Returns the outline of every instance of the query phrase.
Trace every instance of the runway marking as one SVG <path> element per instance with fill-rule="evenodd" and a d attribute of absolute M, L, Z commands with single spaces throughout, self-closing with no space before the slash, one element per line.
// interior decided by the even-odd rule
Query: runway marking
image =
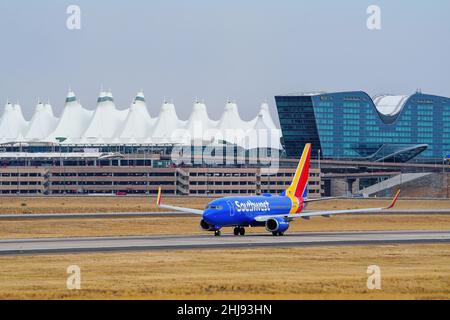
<path fill-rule="evenodd" d="M 64 238 L 22 239 L 0 240 L 0 255 L 60 253 L 99 252 L 118 251 L 167 250 L 206 249 L 265 247 L 319 246 L 350 245 L 398 244 L 407 243 L 450 243 L 450 230 L 439 231 L 435 230 L 431 231 L 418 230 L 416 231 L 380 231 L 358 232 L 316 232 L 294 233 L 281 237 L 274 237 L 268 234 L 254 234 L 247 236 L 239 236 L 227 235 L 219 238 L 211 235 L 167 236 L 104 237 Z"/>

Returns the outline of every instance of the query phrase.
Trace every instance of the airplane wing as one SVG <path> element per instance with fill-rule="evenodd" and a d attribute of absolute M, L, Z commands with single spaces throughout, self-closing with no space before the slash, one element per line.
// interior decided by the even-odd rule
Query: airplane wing
<path fill-rule="evenodd" d="M 157 202 L 157 206 L 160 208 L 176 211 L 187 213 L 195 214 L 197 215 L 201 215 L 203 214 L 203 210 L 201 210 L 189 208 L 174 206 L 167 205 L 161 204 L 162 195 L 161 192 L 161 187 L 159 187 L 158 191 Z"/>
<path fill-rule="evenodd" d="M 358 209 L 340 210 L 318 211 L 307 212 L 299 214 L 293 214 L 258 216 L 254 219 L 259 222 L 264 222 L 272 218 L 286 218 L 290 220 L 297 218 L 309 219 L 310 217 L 317 216 L 329 217 L 333 215 L 346 214 L 371 214 L 380 213 L 392 208 L 393 208 L 400 194 L 400 190 L 399 190 L 392 201 L 389 206 L 380 208 L 370 208 Z"/>

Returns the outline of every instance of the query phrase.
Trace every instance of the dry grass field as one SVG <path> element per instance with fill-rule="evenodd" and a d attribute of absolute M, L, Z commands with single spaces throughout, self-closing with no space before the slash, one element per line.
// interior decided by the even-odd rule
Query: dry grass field
<path fill-rule="evenodd" d="M 429 245 L 313 247 L 293 248 L 166 251 L 22 256 L 0 256 L 0 299 L 201 299 L 450 299 L 450 245 L 446 244 Z M 13 238 L 75 236 L 108 236 L 186 234 L 200 233 L 198 217 L 153 217 L 147 218 L 4 220 L 0 222 L 0 239 Z M 94 197 L 76 198 L 64 197 L 28 198 L 2 197 L 0 201 L 0 214 L 11 213 L 19 214 L 87 212 L 136 212 L 157 211 L 154 205 L 154 198 L 136 197 Z M 345 216 L 297 221 L 291 224 L 289 232 L 363 230 L 450 229 L 450 216 L 442 215 L 423 216 L 405 215 Z M 339 209 L 378 206 L 384 206 L 389 200 L 362 200 L 335 200 L 312 204 L 308 209 Z M 398 209 L 411 209 L 450 208 L 450 201 L 399 200 Z M 72 291 L 66 289 L 66 270 L 69 265 L 81 266 L 82 290 Z M 368 265 L 380 265 L 382 273 L 382 290 L 368 290 L 366 286 Z M 176 205 L 202 208 L 212 199 L 198 198 L 168 198 L 167 202 Z M 249 230 L 249 232 L 262 231 L 262 229 Z"/>
<path fill-rule="evenodd" d="M 90 213 L 121 212 L 154 212 L 163 211 L 155 206 L 156 197 L 113 197 L 109 196 L 97 197 L 85 196 L 87 197 L 0 197 L 0 214 L 22 214 L 45 213 Z M 163 199 L 172 204 L 182 206 L 190 205 L 195 208 L 204 208 L 207 203 L 213 199 L 209 198 L 184 197 L 168 197 Z"/>
<path fill-rule="evenodd" d="M 63 213 L 130 212 L 138 212 L 161 211 L 155 205 L 155 197 L 0 197 L 0 214 L 22 214 L 45 213 Z M 389 203 L 389 199 L 353 199 L 349 200 L 340 199 L 309 204 L 308 209 L 335 209 L 358 208 L 384 206 Z M 399 200 L 396 206 L 397 209 L 450 209 L 450 200 Z M 213 200 L 212 198 L 184 197 L 164 197 L 164 202 L 178 206 L 186 206 L 201 209 L 205 207 L 207 203 Z"/>
<path fill-rule="evenodd" d="M 221 250 L 202 250 L 88 254 L 0 257 L 0 299 L 203 299 L 412 299 L 450 299 L 450 245 L 431 245 L 322 247 Z M 67 276 L 66 271 L 69 265 L 78 265 L 81 269 L 81 290 L 67 290 L 66 285 Z M 381 268 L 381 290 L 367 290 L 367 266 L 376 264 Z"/>
<path fill-rule="evenodd" d="M 200 230 L 198 217 L 152 217 L 150 218 L 136 218 L 84 219 L 16 220 L 2 220 L 0 224 L 0 239 L 44 237 L 105 236 L 157 235 L 190 234 L 206 233 Z M 327 231 L 357 231 L 380 230 L 450 230 L 450 215 L 417 216 L 407 215 L 397 215 L 391 216 L 381 215 L 379 216 L 338 216 L 330 218 L 317 217 L 307 221 L 299 219 L 291 224 L 288 232 Z M 247 233 L 265 232 L 265 228 L 247 228 Z M 222 232 L 232 234 L 232 228 L 224 228 Z"/>
<path fill-rule="evenodd" d="M 0 224 L 0 238 L 60 237 L 79 236 L 114 236 L 147 235 L 190 234 L 201 233 L 198 217 L 148 217 L 142 218 L 81 219 L 2 220 Z M 56 197 L 42 198 L 10 198 L 2 197 L 0 201 L 0 214 L 5 213 L 29 214 L 47 212 L 61 213 L 80 212 L 133 212 L 158 211 L 154 204 L 154 198 L 136 197 L 111 197 L 60 198 Z M 317 217 L 307 221 L 301 219 L 292 223 L 289 232 L 319 231 L 386 230 L 450 229 L 450 215 L 434 215 L 430 216 L 416 215 L 373 215 L 371 216 L 338 216 L 330 218 Z M 361 200 L 334 200 L 311 204 L 307 209 L 338 209 L 376 206 L 384 206 L 389 200 Z M 418 208 L 427 209 L 433 208 L 440 209 L 450 207 L 450 201 L 440 200 L 434 201 L 400 200 L 397 208 L 404 209 Z M 202 198 L 171 197 L 165 200 L 176 205 L 202 208 L 212 199 Z M 247 232 L 262 232 L 263 228 L 250 229 Z M 230 228 L 223 231 L 232 233 Z"/>

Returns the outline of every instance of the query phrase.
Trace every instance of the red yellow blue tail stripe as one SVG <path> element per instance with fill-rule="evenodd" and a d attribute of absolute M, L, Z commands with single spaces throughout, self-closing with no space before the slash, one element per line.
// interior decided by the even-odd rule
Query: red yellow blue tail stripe
<path fill-rule="evenodd" d="M 290 198 L 292 202 L 292 207 L 289 213 L 297 213 L 301 211 L 303 204 L 303 198 L 306 198 L 307 194 L 307 189 L 308 185 L 310 162 L 311 148 L 312 148 L 310 143 L 306 144 L 301 157 L 295 173 L 291 184 L 286 191 L 286 196 Z"/>

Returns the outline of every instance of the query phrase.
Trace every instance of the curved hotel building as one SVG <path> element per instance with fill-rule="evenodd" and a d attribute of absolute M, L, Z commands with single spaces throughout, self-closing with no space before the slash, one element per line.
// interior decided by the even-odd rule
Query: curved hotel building
<path fill-rule="evenodd" d="M 450 98 L 416 92 L 412 95 L 379 95 L 371 98 L 367 93 L 360 91 L 351 92 L 290 94 L 275 97 L 283 137 L 283 144 L 288 157 L 298 157 L 304 143 L 312 142 L 314 156 L 329 159 L 355 159 L 371 161 L 404 162 L 414 159 L 425 161 L 433 159 L 443 159 L 450 151 Z"/>

